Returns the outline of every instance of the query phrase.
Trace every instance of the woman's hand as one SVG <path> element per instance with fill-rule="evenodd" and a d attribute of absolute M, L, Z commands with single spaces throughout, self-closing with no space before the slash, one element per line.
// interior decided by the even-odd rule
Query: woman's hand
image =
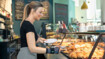
<path fill-rule="evenodd" d="M 58 47 L 59 48 L 59 52 L 63 51 L 62 50 L 60 47 L 60 45 L 54 47 Z"/>
<path fill-rule="evenodd" d="M 37 43 L 41 42 L 39 43 L 45 43 L 43 42 L 47 40 L 46 39 L 39 37 L 37 41 Z"/>

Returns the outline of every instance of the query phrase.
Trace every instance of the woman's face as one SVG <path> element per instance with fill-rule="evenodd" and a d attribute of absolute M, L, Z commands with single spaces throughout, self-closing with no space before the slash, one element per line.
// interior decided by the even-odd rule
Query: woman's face
<path fill-rule="evenodd" d="M 43 16 L 44 8 L 43 7 L 39 7 L 36 11 L 34 11 L 33 15 L 35 18 L 35 20 L 41 20 L 39 19 Z"/>

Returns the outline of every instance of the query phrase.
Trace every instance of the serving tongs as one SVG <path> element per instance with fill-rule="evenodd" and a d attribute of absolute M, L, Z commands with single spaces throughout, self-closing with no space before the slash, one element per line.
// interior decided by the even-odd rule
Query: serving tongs
<path fill-rule="evenodd" d="M 60 46 L 61 46 L 63 42 L 65 37 L 66 37 L 66 33 L 65 33 L 63 38 L 61 39 Z"/>

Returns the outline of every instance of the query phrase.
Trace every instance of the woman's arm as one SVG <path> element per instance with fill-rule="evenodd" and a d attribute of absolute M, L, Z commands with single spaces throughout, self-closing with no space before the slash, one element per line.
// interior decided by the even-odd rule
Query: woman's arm
<path fill-rule="evenodd" d="M 36 47 L 35 36 L 36 35 L 32 32 L 28 32 L 26 35 L 27 40 L 27 44 L 29 49 L 31 53 L 40 53 L 41 54 L 42 53 L 46 53 L 46 48 Z"/>

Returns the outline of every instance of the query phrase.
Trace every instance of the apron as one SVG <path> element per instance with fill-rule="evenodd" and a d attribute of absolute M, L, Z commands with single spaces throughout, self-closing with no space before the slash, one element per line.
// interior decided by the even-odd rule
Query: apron
<path fill-rule="evenodd" d="M 18 54 L 17 59 L 37 59 L 37 54 L 35 53 L 31 53 L 28 48 L 29 47 L 25 47 L 21 48 Z"/>

